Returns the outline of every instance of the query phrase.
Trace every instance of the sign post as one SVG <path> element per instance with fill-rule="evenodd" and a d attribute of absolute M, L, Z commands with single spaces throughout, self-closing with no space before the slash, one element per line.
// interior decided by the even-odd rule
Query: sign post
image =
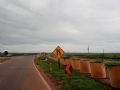
<path fill-rule="evenodd" d="M 58 45 L 56 48 L 52 53 L 57 57 L 58 61 L 58 66 L 60 70 L 60 59 L 64 53 L 64 52 Z"/>
<path fill-rule="evenodd" d="M 58 66 L 60 70 L 60 59 L 58 59 Z"/>

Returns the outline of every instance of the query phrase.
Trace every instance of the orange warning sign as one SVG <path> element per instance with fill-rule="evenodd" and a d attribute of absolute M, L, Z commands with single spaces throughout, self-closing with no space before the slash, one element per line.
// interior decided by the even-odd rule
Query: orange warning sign
<path fill-rule="evenodd" d="M 64 53 L 64 52 L 58 45 L 57 47 L 52 53 L 58 58 L 60 58 Z"/>
<path fill-rule="evenodd" d="M 65 65 L 64 71 L 65 69 L 66 74 L 71 75 L 72 75 L 72 66 L 70 64 L 66 64 L 68 65 Z"/>

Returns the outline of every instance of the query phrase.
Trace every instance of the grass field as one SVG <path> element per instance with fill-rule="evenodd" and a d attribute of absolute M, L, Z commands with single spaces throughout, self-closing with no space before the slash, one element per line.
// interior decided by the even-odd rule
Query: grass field
<path fill-rule="evenodd" d="M 105 54 L 101 53 L 88 53 L 90 54 L 86 53 L 65 53 L 63 57 L 74 57 L 72 56 L 80 58 L 85 58 L 98 59 L 111 59 L 118 60 L 119 59 L 120 61 L 120 53 L 103 53 Z"/>
<path fill-rule="evenodd" d="M 40 60 L 36 61 L 36 64 L 40 66 L 45 72 L 45 73 L 49 73 L 54 76 L 57 81 L 61 84 L 63 85 L 63 89 L 66 90 L 105 90 L 106 86 L 96 81 L 90 77 L 86 76 L 85 75 L 74 70 L 72 72 L 72 76 L 69 76 L 65 74 L 64 67 L 62 64 L 60 70 L 58 67 L 58 63 L 55 62 L 45 61 L 43 57 L 42 60 Z"/>

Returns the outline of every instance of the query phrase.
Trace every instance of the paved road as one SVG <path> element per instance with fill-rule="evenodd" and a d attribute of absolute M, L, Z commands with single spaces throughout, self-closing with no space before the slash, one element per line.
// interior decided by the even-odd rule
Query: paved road
<path fill-rule="evenodd" d="M 9 61 L 4 63 L 5 64 L 0 64 L 0 90 L 48 90 L 48 89 L 46 85 L 40 77 L 38 73 L 32 63 L 32 57 L 34 56 L 21 56 L 17 57 L 11 58 L 13 59 Z"/>

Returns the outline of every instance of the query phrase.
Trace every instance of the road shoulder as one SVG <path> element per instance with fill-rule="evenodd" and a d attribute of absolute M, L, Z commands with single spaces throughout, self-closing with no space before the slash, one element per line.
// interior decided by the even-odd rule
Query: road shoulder
<path fill-rule="evenodd" d="M 36 68 L 38 72 L 43 78 L 51 89 L 52 90 L 62 90 L 62 87 L 52 75 L 44 72 L 45 71 L 41 68 L 40 67 L 40 66 L 35 64 L 35 60 L 33 58 L 33 63 L 35 68 Z"/>

